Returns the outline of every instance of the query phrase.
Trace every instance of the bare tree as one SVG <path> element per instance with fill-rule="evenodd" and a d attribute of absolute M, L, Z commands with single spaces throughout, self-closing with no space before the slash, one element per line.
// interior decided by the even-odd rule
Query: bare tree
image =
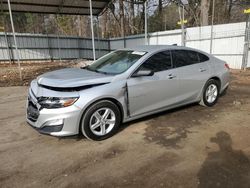
<path fill-rule="evenodd" d="M 204 26 L 208 25 L 209 23 L 209 14 L 210 4 L 210 0 L 201 0 L 200 10 L 201 14 L 201 25 Z"/>
<path fill-rule="evenodd" d="M 120 26 L 121 36 L 124 37 L 125 35 L 124 20 L 124 7 L 123 0 L 119 0 L 119 6 L 120 20 Z"/>
<path fill-rule="evenodd" d="M 130 3 L 130 13 L 129 18 L 130 18 L 129 22 L 131 30 L 131 34 L 134 34 L 135 33 L 134 24 L 135 26 L 134 21 L 135 14 L 134 7 L 134 0 L 131 0 Z"/>

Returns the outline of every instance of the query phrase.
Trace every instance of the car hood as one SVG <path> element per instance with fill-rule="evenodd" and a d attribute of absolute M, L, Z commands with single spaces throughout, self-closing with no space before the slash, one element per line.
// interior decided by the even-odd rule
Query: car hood
<path fill-rule="evenodd" d="M 114 76 L 115 75 L 107 75 L 90 71 L 86 70 L 87 69 L 73 68 L 65 68 L 67 69 L 63 69 L 50 72 L 41 75 L 37 78 L 38 84 L 45 86 L 53 87 L 58 88 L 71 88 L 85 86 L 97 84 L 103 84 L 111 82 L 111 81 Z"/>

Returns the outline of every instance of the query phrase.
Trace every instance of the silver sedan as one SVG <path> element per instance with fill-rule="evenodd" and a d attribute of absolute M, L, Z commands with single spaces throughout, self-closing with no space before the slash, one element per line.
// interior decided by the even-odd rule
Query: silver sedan
<path fill-rule="evenodd" d="M 198 103 L 204 106 L 210 107 L 217 103 L 218 98 L 227 88 L 229 84 L 229 68 L 226 62 L 204 52 L 190 48 L 174 46 L 160 46 L 142 46 L 134 48 L 117 50 L 106 55 L 99 59 L 89 66 L 82 68 L 69 68 L 46 73 L 33 80 L 30 85 L 27 103 L 27 122 L 39 132 L 56 136 L 67 136 L 81 133 L 86 137 L 93 140 L 102 140 L 114 135 L 117 130 L 122 123 L 163 111 L 185 105 L 191 103 Z"/>

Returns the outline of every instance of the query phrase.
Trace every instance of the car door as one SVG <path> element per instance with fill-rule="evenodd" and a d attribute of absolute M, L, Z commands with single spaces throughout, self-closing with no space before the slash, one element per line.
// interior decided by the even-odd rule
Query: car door
<path fill-rule="evenodd" d="M 174 67 L 178 68 L 179 74 L 180 94 L 178 99 L 178 103 L 183 104 L 195 101 L 197 101 L 201 91 L 204 85 L 208 79 L 210 74 L 210 72 L 208 64 L 207 64 L 209 59 L 208 57 L 195 51 L 189 50 L 173 50 L 172 52 Z"/>
<path fill-rule="evenodd" d="M 154 72 L 154 75 L 150 76 L 133 77 L 133 74 L 127 81 L 129 106 L 130 116 L 134 116 L 138 115 L 159 109 L 176 103 L 176 100 L 179 88 L 178 81 L 178 73 L 173 67 L 171 55 L 171 51 L 164 51 L 153 55 L 140 66 L 136 71 L 143 70 L 150 70 Z"/>

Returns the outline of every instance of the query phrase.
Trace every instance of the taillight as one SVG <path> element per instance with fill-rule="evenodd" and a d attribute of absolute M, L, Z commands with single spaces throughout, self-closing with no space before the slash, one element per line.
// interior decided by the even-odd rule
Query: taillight
<path fill-rule="evenodd" d="M 229 71 L 230 69 L 230 68 L 228 64 L 226 63 L 225 62 L 225 66 Z"/>

